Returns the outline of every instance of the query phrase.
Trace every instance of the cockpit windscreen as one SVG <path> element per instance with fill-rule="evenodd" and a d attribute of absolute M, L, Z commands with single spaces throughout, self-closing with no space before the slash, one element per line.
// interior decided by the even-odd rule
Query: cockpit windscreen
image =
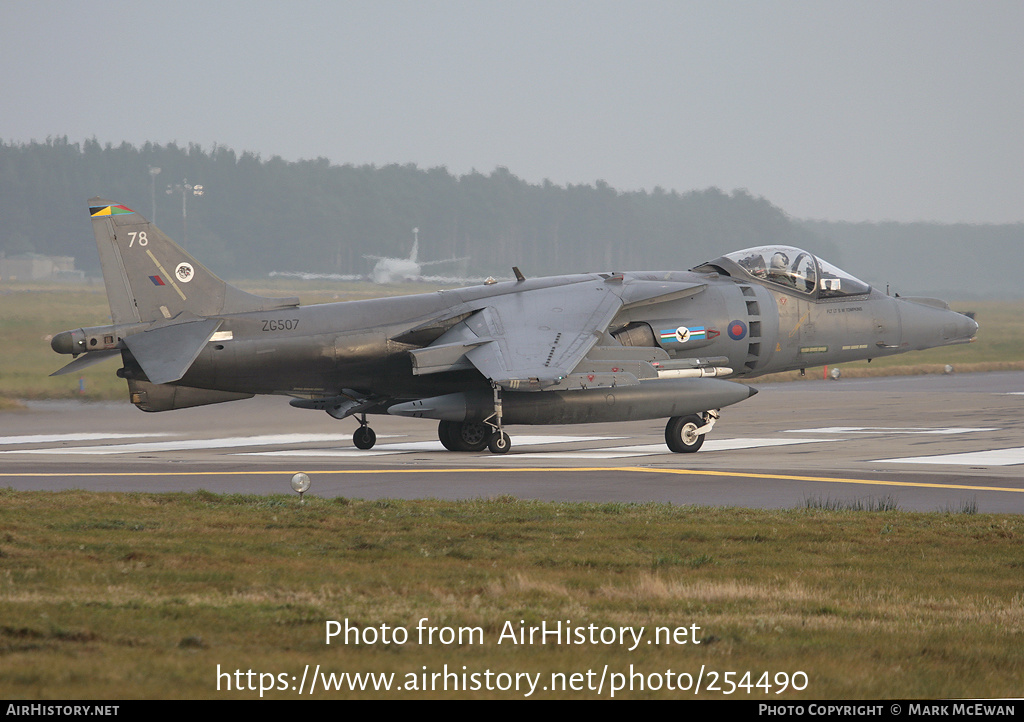
<path fill-rule="evenodd" d="M 867 294 L 870 290 L 870 286 L 832 265 L 817 258 L 809 252 L 786 246 L 768 246 L 752 248 L 728 254 L 726 258 L 733 261 L 752 277 L 819 298 L 829 298 Z"/>

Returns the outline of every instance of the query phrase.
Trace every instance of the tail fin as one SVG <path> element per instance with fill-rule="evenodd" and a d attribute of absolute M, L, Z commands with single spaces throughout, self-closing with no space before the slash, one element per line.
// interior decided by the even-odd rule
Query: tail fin
<path fill-rule="evenodd" d="M 298 298 L 270 298 L 253 295 L 227 284 L 176 244 L 153 224 L 129 208 L 109 200 L 94 198 L 88 201 L 113 323 L 118 324 L 170 320 L 182 314 L 201 317 L 253 311 L 262 311 L 298 305 Z"/>

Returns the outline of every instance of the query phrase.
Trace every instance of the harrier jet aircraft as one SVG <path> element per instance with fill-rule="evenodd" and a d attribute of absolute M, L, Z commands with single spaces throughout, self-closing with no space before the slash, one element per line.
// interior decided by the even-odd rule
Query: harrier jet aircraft
<path fill-rule="evenodd" d="M 55 374 L 71 373 L 108 357 L 120 357 L 132 404 L 145 411 L 164 411 L 272 394 L 289 396 L 294 407 L 322 410 L 339 420 L 353 415 L 360 425 L 352 437 L 357 448 L 370 449 L 376 438 L 366 419 L 370 413 L 438 419 L 438 437 L 452 451 L 509 451 L 508 425 L 607 422 L 667 418 L 666 443 L 673 452 L 696 452 L 719 417 L 720 408 L 749 398 L 756 390 L 735 381 L 768 373 L 883 356 L 973 340 L 978 325 L 936 299 L 891 297 L 807 252 L 788 247 L 764 246 L 728 254 L 688 271 L 613 272 L 527 278 L 515 267 L 515 280 L 409 296 L 300 307 L 297 299 L 254 296 L 223 282 L 133 209 L 95 197 L 90 206 L 113 325 L 64 331 L 52 337 L 53 350 L 77 357 Z"/>

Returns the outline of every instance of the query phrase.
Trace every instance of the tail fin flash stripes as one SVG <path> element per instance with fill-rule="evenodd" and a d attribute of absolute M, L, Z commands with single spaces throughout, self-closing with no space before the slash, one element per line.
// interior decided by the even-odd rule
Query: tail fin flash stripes
<path fill-rule="evenodd" d="M 91 217 L 134 214 L 134 211 L 123 205 L 101 205 L 97 206 L 90 206 L 89 210 Z"/>

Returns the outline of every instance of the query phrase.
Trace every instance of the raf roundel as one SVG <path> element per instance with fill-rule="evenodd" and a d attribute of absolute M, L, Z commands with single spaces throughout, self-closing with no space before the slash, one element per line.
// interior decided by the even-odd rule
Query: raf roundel
<path fill-rule="evenodd" d="M 729 323 L 728 328 L 728 334 L 731 339 L 736 340 L 742 340 L 746 335 L 747 331 L 747 327 L 745 323 L 738 320 L 734 320 Z"/>

